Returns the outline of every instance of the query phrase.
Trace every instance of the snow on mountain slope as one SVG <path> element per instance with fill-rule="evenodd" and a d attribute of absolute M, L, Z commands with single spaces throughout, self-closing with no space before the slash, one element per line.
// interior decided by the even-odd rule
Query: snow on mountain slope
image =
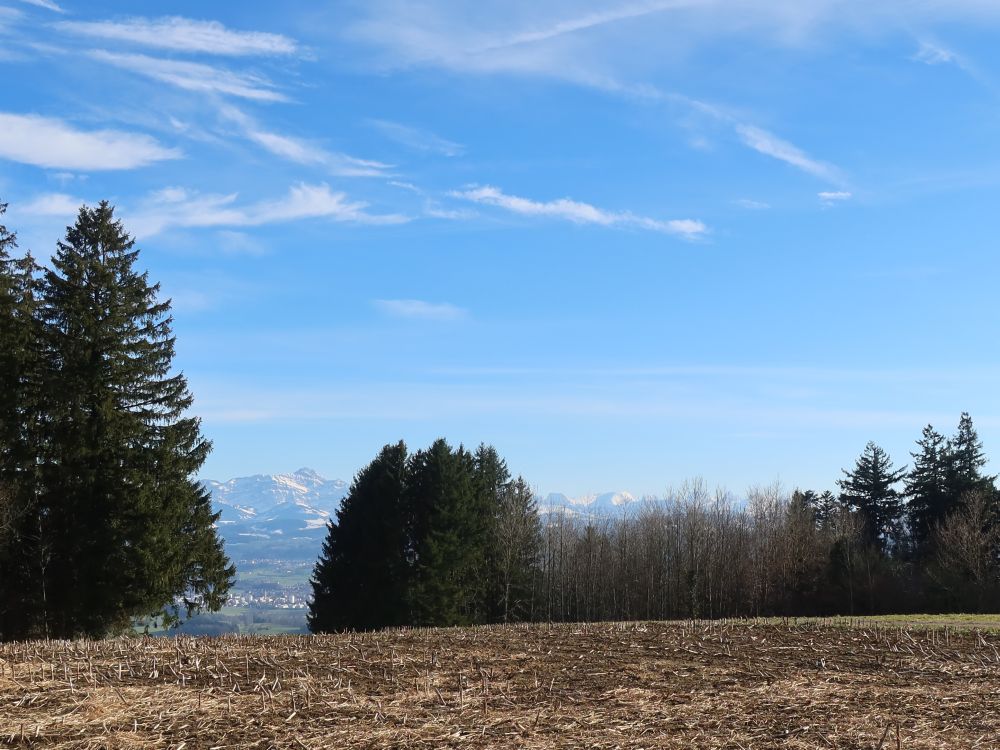
<path fill-rule="evenodd" d="M 342 480 L 324 478 L 312 469 L 304 468 L 290 474 L 260 475 L 230 479 L 224 482 L 205 480 L 202 484 L 211 492 L 215 510 L 220 511 L 219 530 L 226 543 L 227 551 L 233 559 L 311 559 L 318 555 L 328 520 L 335 514 L 348 490 L 348 484 Z"/>
<path fill-rule="evenodd" d="M 303 468 L 291 474 L 261 475 L 231 479 L 225 482 L 207 480 L 203 483 L 212 493 L 213 501 L 222 514 L 221 523 L 268 522 L 301 519 L 304 529 L 307 522 L 314 522 L 318 519 L 324 521 L 335 513 L 348 489 L 346 481 L 325 479 L 311 469 Z"/>
<path fill-rule="evenodd" d="M 656 498 L 638 498 L 630 493 L 622 491 L 586 495 L 574 498 L 568 496 L 562 493 L 551 493 L 538 499 L 539 510 L 543 513 L 564 513 L 570 516 L 608 516 L 619 515 L 639 507 L 643 502 L 656 500 Z"/>

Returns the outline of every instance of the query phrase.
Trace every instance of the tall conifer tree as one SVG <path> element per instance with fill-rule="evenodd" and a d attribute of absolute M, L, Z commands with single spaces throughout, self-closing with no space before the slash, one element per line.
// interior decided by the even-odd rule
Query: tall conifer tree
<path fill-rule="evenodd" d="M 367 630 L 406 624 L 408 620 L 406 589 L 409 582 L 408 545 L 402 507 L 408 449 L 402 441 L 394 445 L 386 445 L 375 459 L 356 476 L 337 513 L 336 521 L 330 523 L 322 554 L 316 565 L 312 579 L 313 599 L 309 606 L 308 624 L 311 632 L 329 632 L 352 629 Z"/>
<path fill-rule="evenodd" d="M 503 608 L 503 584 L 501 568 L 501 558 L 502 552 L 499 548 L 498 526 L 504 499 L 511 481 L 509 469 L 494 447 L 481 444 L 473 455 L 473 484 L 477 506 L 476 515 L 479 525 L 478 533 L 468 541 L 480 548 L 477 553 L 477 573 L 475 580 L 478 586 L 475 622 L 497 622 L 502 620 Z"/>
<path fill-rule="evenodd" d="M 837 482 L 841 489 L 841 501 L 850 508 L 860 513 L 865 523 L 865 530 L 868 541 L 878 546 L 885 553 L 900 536 L 900 522 L 903 510 L 900 494 L 894 486 L 905 476 L 905 467 L 895 469 L 889 456 L 882 448 L 873 442 L 869 442 L 852 470 L 843 470 L 845 477 Z"/>
<path fill-rule="evenodd" d="M 983 474 L 983 470 L 988 461 L 983 449 L 983 445 L 973 424 L 971 416 L 966 412 L 962 412 L 956 433 L 948 444 L 947 491 L 950 503 L 950 510 L 961 505 L 966 494 L 975 491 L 984 491 L 989 497 L 993 494 L 995 477 Z"/>
<path fill-rule="evenodd" d="M 473 621 L 479 585 L 475 579 L 481 547 L 476 543 L 482 527 L 478 513 L 480 509 L 473 482 L 474 459 L 464 448 L 452 449 L 445 440 L 439 439 L 429 448 L 415 454 L 410 460 L 406 499 L 413 550 L 413 576 L 409 594 L 414 625 L 452 625 L 467 624 Z"/>
<path fill-rule="evenodd" d="M 918 451 L 910 454 L 913 458 L 913 466 L 906 478 L 905 493 L 908 498 L 907 512 L 911 533 L 917 554 L 922 553 L 936 524 L 942 521 L 951 509 L 951 499 L 948 487 L 951 460 L 949 446 L 945 438 L 928 424 L 923 430 L 921 439 L 917 441 Z"/>
<path fill-rule="evenodd" d="M 45 564 L 39 545 L 36 506 L 37 497 L 38 383 L 40 372 L 39 328 L 36 316 L 37 266 L 29 253 L 19 258 L 9 254 L 16 246 L 16 236 L 0 224 L 0 495 L 0 638 L 22 636 L 36 631 L 39 563 Z M 7 206 L 0 203 L 0 216 Z"/>
<path fill-rule="evenodd" d="M 169 301 L 158 301 L 159 288 L 134 268 L 139 253 L 107 201 L 94 208 L 81 207 L 75 226 L 69 227 L 44 278 L 42 308 L 47 370 L 41 516 L 51 553 L 44 582 L 46 593 L 46 632 L 55 636 L 102 635 L 127 628 L 135 617 L 158 614 L 168 621 L 223 604 L 234 574 L 216 532 L 209 494 L 193 478 L 211 448 L 201 433 L 199 420 L 186 414 L 193 401 L 183 374 L 170 372 L 174 353 Z"/>

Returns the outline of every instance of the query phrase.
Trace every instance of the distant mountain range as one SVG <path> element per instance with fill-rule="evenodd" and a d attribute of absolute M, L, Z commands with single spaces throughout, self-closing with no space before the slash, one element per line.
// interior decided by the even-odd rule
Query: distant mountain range
<path fill-rule="evenodd" d="M 233 560 L 313 560 L 319 555 L 328 519 L 334 515 L 349 488 L 348 482 L 337 479 L 326 479 L 312 469 L 304 468 L 289 474 L 257 475 L 231 479 L 225 482 L 206 480 L 202 483 L 211 492 L 215 509 L 221 512 L 218 529 L 226 542 L 227 553 Z M 541 513 L 562 512 L 576 516 L 605 516 L 619 514 L 639 499 L 627 492 L 611 492 L 573 498 L 561 493 L 551 493 L 538 499 Z"/>
<path fill-rule="evenodd" d="M 551 493 L 538 499 L 539 508 L 542 513 L 563 511 L 571 515 L 600 517 L 619 514 L 636 503 L 642 502 L 643 498 L 638 498 L 630 493 L 622 491 L 588 495 L 573 498 L 561 493 Z"/>
<path fill-rule="evenodd" d="M 233 560 L 311 560 L 319 556 L 327 520 L 335 513 L 348 490 L 348 484 L 341 480 L 324 478 L 311 469 L 303 468 L 291 474 L 257 475 L 232 479 L 224 482 L 208 480 L 202 482 L 211 493 L 215 509 L 221 512 L 218 529 L 226 542 L 227 553 Z"/>

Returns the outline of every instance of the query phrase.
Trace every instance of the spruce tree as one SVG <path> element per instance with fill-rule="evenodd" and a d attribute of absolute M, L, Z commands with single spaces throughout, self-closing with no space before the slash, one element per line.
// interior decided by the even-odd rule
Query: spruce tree
<path fill-rule="evenodd" d="M 217 610 L 224 602 L 235 571 L 224 555 L 208 493 L 193 478 L 212 446 L 201 434 L 199 419 L 186 414 L 193 401 L 183 374 L 171 372 L 175 341 L 171 331 L 170 302 L 158 300 L 159 287 L 134 268 L 139 253 L 108 202 L 93 208 L 82 207 L 43 278 L 42 299 L 46 369 L 40 520 L 51 552 L 44 579 L 46 632 L 56 637 L 99 636 L 126 629 L 137 617 L 159 616 L 169 623 L 203 609 Z"/>
<path fill-rule="evenodd" d="M 19 514 L 14 496 L 12 465 L 16 465 L 15 455 L 18 442 L 18 380 L 17 373 L 19 357 L 18 332 L 19 326 L 15 313 L 17 297 L 9 252 L 16 247 L 16 236 L 0 223 L 0 641 L 11 628 L 8 622 L 11 610 L 13 576 L 12 565 L 16 522 Z M 0 217 L 5 213 L 7 205 L 0 202 Z"/>
<path fill-rule="evenodd" d="M 330 523 L 322 554 L 315 567 L 312 578 L 313 599 L 309 606 L 308 625 L 313 633 L 349 630 L 368 630 L 407 624 L 408 546 L 402 504 L 406 478 L 407 450 L 403 441 L 394 445 L 386 445 L 375 459 L 356 476 L 336 515 L 336 521 Z"/>
<path fill-rule="evenodd" d="M 873 442 L 869 442 L 852 470 L 843 470 L 845 477 L 837 482 L 841 489 L 841 502 L 861 515 L 864 522 L 866 539 L 880 549 L 883 553 L 889 551 L 890 547 L 899 540 L 901 533 L 900 522 L 903 510 L 900 493 L 894 487 L 905 475 L 905 467 L 895 469 L 889 456 L 882 448 Z"/>
<path fill-rule="evenodd" d="M 923 430 L 921 439 L 917 441 L 918 451 L 910 454 L 913 458 L 913 466 L 906 478 L 905 493 L 908 498 L 907 513 L 911 533 L 917 554 L 923 553 L 935 525 L 941 522 L 950 512 L 952 503 L 948 485 L 950 470 L 951 456 L 947 439 L 928 424 Z"/>
<path fill-rule="evenodd" d="M 818 526 L 822 528 L 830 528 L 835 521 L 841 510 L 842 506 L 837 497 L 830 490 L 825 490 L 816 498 L 814 510 Z"/>
<path fill-rule="evenodd" d="M 816 528 L 828 528 L 837 515 L 841 506 L 837 497 L 831 492 L 827 490 L 820 494 L 812 490 L 801 490 L 797 489 L 792 492 L 791 502 L 794 511 L 807 511 L 811 514 Z"/>
<path fill-rule="evenodd" d="M 19 637 L 38 632 L 35 627 L 37 616 L 38 562 L 44 564 L 36 525 L 37 471 L 38 380 L 40 372 L 39 329 L 36 316 L 37 266 L 29 253 L 19 258 L 11 256 L 10 251 L 16 247 L 16 236 L 0 224 L 0 496 L 0 639 Z M 5 212 L 6 204 L 0 204 L 0 216 Z"/>
<path fill-rule="evenodd" d="M 994 492 L 994 482 L 996 477 L 983 474 L 983 470 L 988 460 L 983 449 L 983 445 L 973 425 L 971 417 L 967 412 L 962 412 L 956 433 L 948 443 L 948 461 L 946 483 L 949 506 L 948 511 L 961 505 L 966 494 L 975 491 L 981 491 L 991 497 Z"/>
<path fill-rule="evenodd" d="M 505 551 L 500 548 L 498 523 L 511 480 L 510 473 L 505 460 L 501 458 L 494 447 L 480 444 L 473 457 L 473 484 L 477 508 L 476 513 L 479 528 L 469 542 L 479 548 L 476 553 L 477 563 L 477 574 L 474 579 L 477 584 L 475 622 L 502 622 L 504 609 L 503 602 L 504 583 L 503 558 Z"/>
<path fill-rule="evenodd" d="M 473 483 L 474 459 L 463 447 L 453 450 L 444 439 L 439 439 L 429 448 L 414 454 L 409 463 L 406 501 L 413 558 L 412 583 L 409 594 L 413 625 L 460 625 L 472 622 L 476 609 L 476 599 L 480 588 L 476 580 L 477 563 L 482 549 L 476 542 L 481 529 L 480 508 Z"/>

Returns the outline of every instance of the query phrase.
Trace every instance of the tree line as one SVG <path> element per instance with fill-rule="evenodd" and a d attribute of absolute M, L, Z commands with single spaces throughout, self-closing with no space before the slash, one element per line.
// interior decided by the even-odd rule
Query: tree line
<path fill-rule="evenodd" d="M 660 499 L 636 502 L 613 516 L 596 517 L 568 508 L 539 508 L 522 478 L 513 483 L 493 448 L 480 448 L 474 456 L 441 441 L 407 459 L 404 445 L 388 446 L 357 478 L 331 529 L 312 581 L 316 595 L 309 624 L 314 631 L 373 628 L 407 624 L 460 624 L 511 620 L 574 621 L 973 611 L 1000 611 L 1000 507 L 994 476 L 985 475 L 986 457 L 970 416 L 962 413 L 956 434 L 947 439 L 929 425 L 915 445 L 912 468 L 896 467 L 884 449 L 871 442 L 838 482 L 838 492 L 754 487 L 741 500 L 725 490 L 710 490 L 703 481 L 689 482 Z M 503 481 L 491 483 L 482 479 L 486 465 L 502 466 Z M 423 474 L 433 465 L 433 483 Z"/>
<path fill-rule="evenodd" d="M 539 595 L 544 619 L 560 620 L 903 613 L 935 611 L 1000 611 L 1000 505 L 994 477 L 983 473 L 987 460 L 970 415 L 962 413 L 955 435 L 947 439 L 929 425 L 915 445 L 912 468 L 895 466 L 886 451 L 872 441 L 837 483 L 838 492 L 797 489 L 788 495 L 776 486 L 752 488 L 741 502 L 725 490 L 711 491 L 702 481 L 690 482 L 658 502 L 647 502 L 617 518 L 590 519 L 555 513 L 544 527 Z"/>
<path fill-rule="evenodd" d="M 16 235 L 0 224 L 0 639 L 96 637 L 128 630 L 138 618 L 157 617 L 170 623 L 205 608 L 215 610 L 224 603 L 234 574 L 213 524 L 217 521 L 208 492 L 194 479 L 212 446 L 201 434 L 200 421 L 187 413 L 193 401 L 184 376 L 171 371 L 175 343 L 169 301 L 159 300 L 159 286 L 136 268 L 138 250 L 106 201 L 94 208 L 82 207 L 54 254 L 49 267 L 40 266 L 29 252 L 17 256 Z"/>

